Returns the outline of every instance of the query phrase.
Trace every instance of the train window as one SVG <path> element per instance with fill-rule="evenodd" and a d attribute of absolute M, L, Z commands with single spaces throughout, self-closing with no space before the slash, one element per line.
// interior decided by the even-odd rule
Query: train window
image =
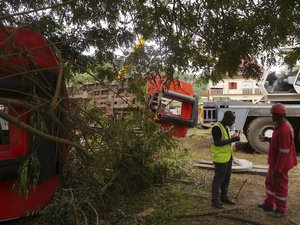
<path fill-rule="evenodd" d="M 9 125 L 8 121 L 4 120 L 5 119 L 0 118 L 0 145 L 5 145 L 9 144 Z M 0 109 L 3 113 L 4 112 L 8 113 L 8 107 L 3 105 L 0 105 Z"/>

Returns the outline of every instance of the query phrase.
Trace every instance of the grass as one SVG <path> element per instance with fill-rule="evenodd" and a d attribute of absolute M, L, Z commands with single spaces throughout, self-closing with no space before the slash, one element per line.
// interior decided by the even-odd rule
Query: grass
<path fill-rule="evenodd" d="M 191 211 L 197 211 L 205 209 L 210 201 L 210 180 L 212 173 L 205 170 L 200 170 L 194 167 L 193 164 L 195 160 L 195 153 L 190 147 L 189 142 L 191 139 L 186 140 L 181 140 L 180 147 L 172 159 L 167 160 L 171 162 L 174 169 L 173 176 L 169 177 L 163 185 L 155 185 L 143 192 L 129 198 L 124 201 L 119 210 L 123 215 L 121 220 L 119 220 L 118 224 L 132 224 L 130 225 L 143 224 L 159 225 L 163 224 L 174 225 L 189 224 L 187 220 L 176 219 L 175 214 Z M 150 211 L 150 214 L 140 218 L 139 213 Z M 199 136 L 195 139 L 199 141 Z M 195 135 L 191 138 L 194 139 Z"/>
<path fill-rule="evenodd" d="M 131 222 L 126 218 L 127 222 L 121 221 L 120 220 L 120 224 L 148 224 L 155 225 L 168 224 L 173 225 L 182 224 L 182 221 L 175 218 L 175 214 L 182 213 L 188 211 L 192 211 L 199 210 L 203 209 L 203 204 L 201 204 L 201 200 L 210 198 L 210 191 L 209 186 L 205 183 L 194 182 L 192 179 L 188 180 L 170 179 L 167 183 L 162 186 L 153 187 L 146 191 L 138 195 L 131 198 L 123 204 L 122 211 L 126 214 L 131 214 Z M 138 214 L 150 208 L 155 210 L 149 215 L 143 218 L 139 218 Z"/>

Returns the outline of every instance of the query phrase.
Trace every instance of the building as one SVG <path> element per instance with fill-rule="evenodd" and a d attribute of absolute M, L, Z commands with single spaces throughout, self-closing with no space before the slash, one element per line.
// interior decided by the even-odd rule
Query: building
<path fill-rule="evenodd" d="M 251 102 L 256 102 L 263 98 L 263 95 L 259 86 L 259 82 L 256 80 L 250 79 L 246 79 L 241 76 L 237 76 L 233 78 L 226 77 L 228 78 L 225 78 L 221 81 L 216 84 L 214 84 L 210 81 L 208 85 L 207 93 L 203 94 L 202 93 L 202 97 L 206 97 L 208 101 L 227 100 L 235 100 Z"/>
<path fill-rule="evenodd" d="M 83 85 L 80 89 L 68 88 L 70 98 L 81 99 L 87 101 L 99 108 L 108 116 L 113 116 L 117 118 L 121 118 L 128 114 L 130 114 L 133 109 L 138 107 L 138 103 L 136 100 L 135 96 L 127 91 L 128 83 L 128 79 L 124 82 L 119 82 L 115 81 L 109 82 L 101 82 L 103 83 L 97 82 Z"/>

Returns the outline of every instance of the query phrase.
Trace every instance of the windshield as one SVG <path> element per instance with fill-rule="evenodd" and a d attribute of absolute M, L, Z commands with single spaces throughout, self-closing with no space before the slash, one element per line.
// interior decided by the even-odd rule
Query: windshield
<path fill-rule="evenodd" d="M 297 76 L 299 72 L 299 68 L 295 70 L 287 72 L 272 72 L 267 75 L 264 85 L 264 87 L 268 94 L 285 93 L 297 93 L 294 87 L 294 84 L 300 86 L 300 80 Z M 296 77 L 297 79 L 296 83 L 295 81 Z"/>

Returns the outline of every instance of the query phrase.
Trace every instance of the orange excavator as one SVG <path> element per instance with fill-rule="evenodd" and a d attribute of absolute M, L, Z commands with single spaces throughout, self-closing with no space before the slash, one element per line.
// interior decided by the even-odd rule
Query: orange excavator
<path fill-rule="evenodd" d="M 153 72 L 147 74 L 147 78 L 146 101 L 150 109 L 155 113 L 157 122 L 160 123 L 165 132 L 168 132 L 169 136 L 185 137 L 188 129 L 192 127 L 196 127 L 197 123 L 199 110 L 198 101 L 198 96 L 194 94 L 193 86 L 189 83 L 167 76 L 163 75 Z"/>

